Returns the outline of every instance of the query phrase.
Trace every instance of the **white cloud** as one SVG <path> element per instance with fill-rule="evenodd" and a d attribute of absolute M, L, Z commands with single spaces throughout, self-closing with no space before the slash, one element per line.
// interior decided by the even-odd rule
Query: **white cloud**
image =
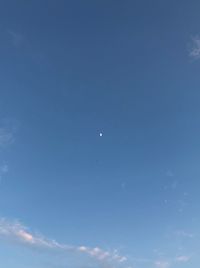
<path fill-rule="evenodd" d="M 64 244 L 61 244 L 53 240 L 47 239 L 41 236 L 32 233 L 25 227 L 20 223 L 18 222 L 8 222 L 8 221 L 4 219 L 0 219 L 0 236 L 1 236 L 19 243 L 29 246 L 40 248 L 52 249 L 66 251 L 71 251 L 85 254 L 100 261 L 104 261 L 121 263 L 127 260 L 125 256 L 122 256 L 118 254 L 117 250 L 112 251 L 114 252 L 109 252 L 102 249 L 98 247 L 91 248 L 86 246 L 72 246 Z"/>
<path fill-rule="evenodd" d="M 159 268 L 169 268 L 170 266 L 170 262 L 166 261 L 156 261 L 155 264 L 156 267 Z"/>
<path fill-rule="evenodd" d="M 192 47 L 189 54 L 192 58 L 197 59 L 199 59 L 200 57 L 200 37 L 198 36 L 194 37 L 192 39 Z"/>
<path fill-rule="evenodd" d="M 189 256 L 184 255 L 176 257 L 175 261 L 178 262 L 188 262 L 189 261 L 191 257 Z"/>

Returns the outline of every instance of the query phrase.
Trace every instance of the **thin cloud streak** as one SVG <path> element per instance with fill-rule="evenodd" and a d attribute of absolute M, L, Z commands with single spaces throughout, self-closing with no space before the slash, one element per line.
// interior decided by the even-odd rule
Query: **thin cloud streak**
<path fill-rule="evenodd" d="M 0 182 L 1 180 L 4 174 L 5 175 L 8 171 L 8 165 L 5 163 L 4 163 L 0 165 Z"/>
<path fill-rule="evenodd" d="M 42 236 L 36 235 L 32 233 L 24 226 L 19 222 L 10 222 L 4 219 L 0 219 L 0 236 L 31 247 L 43 248 L 47 249 L 67 251 L 67 252 L 71 251 L 88 255 L 88 256 L 100 261 L 106 261 L 110 262 L 114 261 L 118 263 L 121 263 L 127 260 L 127 258 L 118 254 L 117 250 L 112 251 L 114 252 L 109 252 L 97 247 L 93 248 L 88 247 L 84 246 L 72 246 L 64 244 L 59 243 L 54 240 L 47 239 Z"/>
<path fill-rule="evenodd" d="M 175 258 L 163 260 L 156 260 L 154 263 L 155 267 L 160 268 L 169 268 L 176 264 L 177 262 L 177 264 L 186 263 L 190 261 L 191 260 L 191 256 L 183 255 L 182 255 L 175 257 Z"/>
<path fill-rule="evenodd" d="M 5 163 L 3 163 L 0 167 L 0 173 L 3 174 L 8 172 L 8 165 Z"/>
<path fill-rule="evenodd" d="M 5 128 L 1 127 L 3 128 L 0 128 L 0 147 L 3 147 L 9 144 L 12 144 L 14 142 L 14 138 L 13 133 L 9 131 Z"/>
<path fill-rule="evenodd" d="M 15 141 L 15 135 L 19 128 L 19 121 L 18 121 L 14 119 L 5 118 L 0 120 L 0 148 L 4 148 L 8 146 L 9 145 L 13 144 Z"/>
<path fill-rule="evenodd" d="M 199 59 L 200 57 L 200 37 L 198 36 L 194 37 L 192 39 L 192 47 L 189 54 L 192 58 L 197 59 Z"/>

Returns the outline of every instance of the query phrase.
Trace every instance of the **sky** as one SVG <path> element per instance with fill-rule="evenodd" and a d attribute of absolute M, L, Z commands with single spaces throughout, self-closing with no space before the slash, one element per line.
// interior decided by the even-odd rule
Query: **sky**
<path fill-rule="evenodd" d="M 199 1 L 123 0 L 82 1 L 50 0 L 1 0 L 0 5 L 0 267 L 9 268 L 197 268 L 200 262 L 200 140 L 200 32 Z"/>

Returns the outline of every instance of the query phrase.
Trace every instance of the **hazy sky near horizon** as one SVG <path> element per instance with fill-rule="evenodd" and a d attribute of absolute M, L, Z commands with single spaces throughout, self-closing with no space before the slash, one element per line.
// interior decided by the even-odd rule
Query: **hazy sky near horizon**
<path fill-rule="evenodd" d="M 31 0 L 1 0 L 0 5 L 0 266 L 7 268 L 61 268 L 65 267 L 86 268 L 94 267 L 113 268 L 197 268 L 200 262 L 200 164 L 200 15 L 200 2 L 196 0 L 189 1 L 131 0 L 120 1 L 108 0 L 97 1 Z"/>

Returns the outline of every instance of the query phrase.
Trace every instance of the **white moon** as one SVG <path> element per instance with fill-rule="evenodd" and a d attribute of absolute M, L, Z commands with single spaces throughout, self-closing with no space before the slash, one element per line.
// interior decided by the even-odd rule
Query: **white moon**
<path fill-rule="evenodd" d="M 103 135 L 103 133 L 99 133 L 99 136 L 102 137 Z"/>

